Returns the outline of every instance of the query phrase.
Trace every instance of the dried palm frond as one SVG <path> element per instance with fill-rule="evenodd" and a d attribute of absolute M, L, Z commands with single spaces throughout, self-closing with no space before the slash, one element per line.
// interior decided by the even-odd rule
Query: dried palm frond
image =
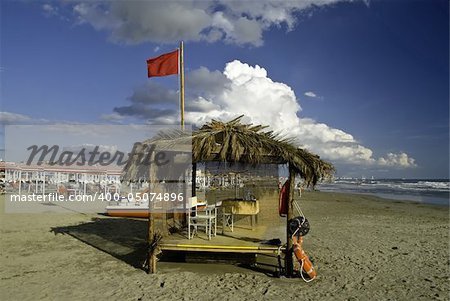
<path fill-rule="evenodd" d="M 199 130 L 192 132 L 192 134 L 177 130 L 162 132 L 153 138 L 142 143 L 147 144 L 154 144 L 161 149 L 187 149 L 192 150 L 192 162 L 222 161 L 227 162 L 239 162 L 253 165 L 262 164 L 282 164 L 289 163 L 300 176 L 305 179 L 307 185 L 315 185 L 319 179 L 331 176 L 335 172 L 332 164 L 323 160 L 318 156 L 293 145 L 293 139 L 284 137 L 271 131 L 263 131 L 267 126 L 247 124 L 241 123 L 242 115 L 228 122 L 213 120 L 202 126 Z M 138 160 L 130 160 L 124 170 L 123 176 L 124 180 L 129 180 L 139 178 Z"/>

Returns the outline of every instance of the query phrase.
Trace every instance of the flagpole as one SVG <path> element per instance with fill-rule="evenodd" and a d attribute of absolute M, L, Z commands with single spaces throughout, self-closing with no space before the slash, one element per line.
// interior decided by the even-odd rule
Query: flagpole
<path fill-rule="evenodd" d="M 180 46 L 179 51 L 180 55 L 179 56 L 179 60 L 180 88 L 180 109 L 181 125 L 181 129 L 184 130 L 184 79 L 184 48 L 183 41 L 180 41 Z"/>

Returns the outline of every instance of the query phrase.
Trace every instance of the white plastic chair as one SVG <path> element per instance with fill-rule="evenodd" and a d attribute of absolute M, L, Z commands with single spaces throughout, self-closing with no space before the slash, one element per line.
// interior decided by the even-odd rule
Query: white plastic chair
<path fill-rule="evenodd" d="M 223 202 L 221 205 L 222 229 L 222 235 L 224 232 L 226 227 L 228 227 L 231 231 L 232 233 L 234 230 L 234 218 L 235 210 L 233 206 L 223 206 Z"/>
<path fill-rule="evenodd" d="M 197 212 L 197 197 L 190 197 L 189 199 L 188 197 L 187 207 L 188 215 L 187 213 L 188 231 L 188 239 L 192 239 L 195 234 L 197 233 L 198 225 L 198 224 L 196 220 Z M 191 229 L 192 227 L 192 231 L 191 233 Z"/>
<path fill-rule="evenodd" d="M 198 219 L 206 222 L 207 226 L 206 231 L 209 241 L 210 240 L 212 236 L 216 236 L 217 232 L 217 209 L 215 205 L 207 205 L 205 209 L 200 211 L 198 211 L 197 216 Z"/>
<path fill-rule="evenodd" d="M 217 230 L 216 217 L 217 219 L 217 210 L 215 205 L 206 206 L 204 210 L 199 210 L 196 196 L 191 198 L 189 198 L 188 203 L 188 238 L 192 239 L 195 234 L 198 233 L 198 228 L 204 228 L 208 238 L 210 240 L 212 236 L 216 236 Z"/>

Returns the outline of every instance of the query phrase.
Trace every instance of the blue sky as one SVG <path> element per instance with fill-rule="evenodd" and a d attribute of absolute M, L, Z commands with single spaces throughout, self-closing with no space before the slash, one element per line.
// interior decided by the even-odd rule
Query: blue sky
<path fill-rule="evenodd" d="M 188 122 L 198 125 L 211 118 L 227 119 L 246 113 L 248 121 L 271 125 L 273 129 L 294 136 L 300 144 L 336 164 L 338 176 L 426 178 L 449 178 L 449 1 L 360 1 L 311 0 L 286 2 L 278 1 L 212 2 L 200 1 L 168 2 L 143 1 L 113 2 L 49 1 L 1 1 L 1 117 L 4 124 L 25 123 L 159 123 L 177 123 L 177 76 L 147 79 L 145 59 L 176 49 L 179 39 L 185 40 L 187 115 Z"/>

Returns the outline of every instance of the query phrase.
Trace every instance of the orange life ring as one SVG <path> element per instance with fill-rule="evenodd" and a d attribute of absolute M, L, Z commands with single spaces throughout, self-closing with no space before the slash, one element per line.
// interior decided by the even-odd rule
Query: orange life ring
<path fill-rule="evenodd" d="M 293 236 L 293 247 L 294 253 L 297 259 L 301 264 L 303 272 L 307 274 L 308 275 L 310 279 L 309 281 L 314 280 L 317 275 L 317 274 L 309 258 L 306 254 L 302 247 L 303 239 L 303 237 L 300 237 L 297 241 L 297 237 Z"/>
<path fill-rule="evenodd" d="M 281 217 L 285 217 L 287 215 L 288 205 L 289 194 L 290 186 L 290 182 L 288 179 L 283 185 L 280 191 L 279 196 L 279 214 Z"/>

